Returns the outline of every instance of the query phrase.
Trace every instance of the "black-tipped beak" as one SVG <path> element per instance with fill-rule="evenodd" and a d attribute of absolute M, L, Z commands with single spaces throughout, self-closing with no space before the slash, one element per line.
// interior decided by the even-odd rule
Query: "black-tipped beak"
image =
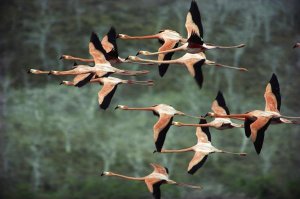
<path fill-rule="evenodd" d="M 158 152 L 156 151 L 158 150 L 155 150 L 154 149 L 153 154 Z"/>
<path fill-rule="evenodd" d="M 61 81 L 59 85 L 62 85 L 64 83 L 62 82 Z"/>
<path fill-rule="evenodd" d="M 140 52 L 139 50 L 136 55 L 137 57 L 140 53 Z"/>
<path fill-rule="evenodd" d="M 60 55 L 59 60 L 62 60 L 63 58 L 63 56 L 61 56 Z"/>
<path fill-rule="evenodd" d="M 48 75 L 51 75 L 52 73 L 52 71 L 49 71 Z"/>
<path fill-rule="evenodd" d="M 119 108 L 117 105 L 114 109 L 115 110 Z"/>
<path fill-rule="evenodd" d="M 31 72 L 29 68 L 27 71 L 28 74 L 31 74 Z"/>
<path fill-rule="evenodd" d="M 104 173 L 102 171 L 101 176 L 104 176 Z"/>
<path fill-rule="evenodd" d="M 200 116 L 205 118 L 209 116 L 209 114 L 207 113 L 203 116 Z"/>
<path fill-rule="evenodd" d="M 129 56 L 125 58 L 125 60 L 129 60 Z"/>

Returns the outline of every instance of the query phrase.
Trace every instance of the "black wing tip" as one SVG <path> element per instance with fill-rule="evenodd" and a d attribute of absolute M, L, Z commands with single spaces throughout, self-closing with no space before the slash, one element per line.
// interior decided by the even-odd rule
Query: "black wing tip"
<path fill-rule="evenodd" d="M 220 106 L 225 109 L 226 113 L 229 114 L 230 114 L 230 112 L 226 104 L 226 103 L 223 93 L 220 91 L 218 91 L 218 93 L 215 99 L 218 103 L 219 105 Z"/>
<path fill-rule="evenodd" d="M 203 59 L 199 61 L 193 65 L 194 71 L 195 69 L 195 74 L 194 79 L 195 79 L 197 84 L 200 89 L 202 88 L 203 83 L 203 79 L 202 66 L 204 64 L 205 60 Z"/>
<path fill-rule="evenodd" d="M 200 36 L 193 32 L 190 36 L 187 41 L 189 43 L 194 43 L 198 44 L 203 45 L 203 43 L 204 43 L 202 38 Z"/>
<path fill-rule="evenodd" d="M 196 1 L 194 0 L 192 0 L 191 3 L 190 10 L 188 11 L 192 12 L 194 9 L 198 9 L 198 6 Z"/>
<path fill-rule="evenodd" d="M 116 30 L 114 26 L 111 26 L 110 31 L 109 29 L 109 33 L 112 33 L 116 35 Z"/>
<path fill-rule="evenodd" d="M 275 73 L 273 73 L 271 78 L 269 82 L 271 84 L 272 88 L 272 89 L 276 89 L 279 90 L 279 82 L 277 77 Z"/>
<path fill-rule="evenodd" d="M 95 43 L 93 42 L 97 42 L 97 40 L 100 42 L 98 37 L 96 33 L 93 31 L 92 31 L 90 39 L 90 42 Z"/>
<path fill-rule="evenodd" d="M 158 66 L 159 72 L 160 77 L 163 77 L 166 73 L 168 69 L 169 65 L 170 64 L 161 64 Z"/>
<path fill-rule="evenodd" d="M 99 103 L 99 108 L 105 110 L 108 108 L 108 105 L 100 104 Z"/>
<path fill-rule="evenodd" d="M 260 154 L 263 144 L 264 140 L 265 132 L 269 126 L 271 122 L 271 118 L 259 131 L 258 129 L 256 140 L 254 142 L 254 146 L 257 153 L 258 154 Z"/>
<path fill-rule="evenodd" d="M 257 137 L 256 141 L 254 142 L 254 146 L 257 154 L 259 155 L 262 149 L 264 139 L 264 135 L 260 134 L 262 135 L 257 135 L 261 137 Z"/>
<path fill-rule="evenodd" d="M 254 143 L 254 146 L 257 154 L 259 155 L 261 151 L 262 147 L 263 146 L 259 146 L 259 145 Z"/>
<path fill-rule="evenodd" d="M 225 98 L 224 97 L 222 92 L 220 91 L 219 90 L 215 99 L 218 101 L 219 105 L 220 103 L 225 105 L 226 106 Z"/>
<path fill-rule="evenodd" d="M 270 82 L 273 81 L 277 81 L 278 83 L 278 79 L 276 74 L 274 72 L 271 77 Z"/>
<path fill-rule="evenodd" d="M 169 169 L 166 167 L 164 167 L 167 173 L 168 175 L 169 173 Z"/>
<path fill-rule="evenodd" d="M 200 127 L 203 132 L 207 135 L 209 141 L 211 141 L 211 135 L 209 129 L 209 127 Z M 200 119 L 199 124 L 207 124 L 207 121 L 204 119 Z"/>
<path fill-rule="evenodd" d="M 248 119 L 246 117 L 244 123 L 244 128 L 246 137 L 248 137 L 249 138 L 251 134 L 251 132 L 250 125 L 254 122 Z"/>
<path fill-rule="evenodd" d="M 188 174 L 193 175 L 197 170 L 196 169 L 194 170 L 192 169 L 188 171 Z"/>
<path fill-rule="evenodd" d="M 206 124 L 207 123 L 206 119 L 200 119 L 199 124 Z"/>
<path fill-rule="evenodd" d="M 273 73 L 271 78 L 269 82 L 271 85 L 272 92 L 273 92 L 277 100 L 277 109 L 280 110 L 281 105 L 281 101 L 280 86 L 278 79 L 275 73 Z"/>
<path fill-rule="evenodd" d="M 159 152 L 160 153 L 162 149 L 163 143 L 162 144 L 158 142 L 155 142 L 156 152 Z"/>

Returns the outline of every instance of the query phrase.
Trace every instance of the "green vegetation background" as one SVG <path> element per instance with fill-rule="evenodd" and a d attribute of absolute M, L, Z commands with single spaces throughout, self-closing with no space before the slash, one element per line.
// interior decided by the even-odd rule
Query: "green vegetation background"
<path fill-rule="evenodd" d="M 300 41 L 299 0 L 214 0 L 197 0 L 200 9 L 205 30 L 205 41 L 223 45 L 246 43 L 246 48 L 231 50 L 216 50 L 207 52 L 207 58 L 226 64 L 247 67 L 250 72 L 244 73 L 206 66 L 203 67 L 205 77 L 203 89 L 199 89 L 184 67 L 171 66 L 163 79 L 159 77 L 156 66 L 142 66 L 131 64 L 119 66 L 128 69 L 148 69 L 152 72 L 147 77 L 139 76 L 132 79 L 154 79 L 156 84 L 153 88 L 138 86 L 120 86 L 114 97 L 110 108 L 105 111 L 98 109 L 97 100 L 98 85 L 88 85 L 80 89 L 58 85 L 62 78 L 44 75 L 36 76 L 27 74 L 27 68 L 54 69 L 68 69 L 74 63 L 58 60 L 60 54 L 70 54 L 88 58 L 88 42 L 91 31 L 95 31 L 101 36 L 105 34 L 113 24 L 119 33 L 134 35 L 153 34 L 162 29 L 173 29 L 186 36 L 184 24 L 190 1 L 176 0 L 135 0 L 117 1 L 89 0 L 84 1 L 74 0 L 35 0 L 31 1 L 11 0 L 0 1 L 1 24 L 0 28 L 1 40 L 0 77 L 1 81 L 0 104 L 1 113 L 0 124 L 0 182 L 1 198 L 71 199 L 130 198 L 152 198 L 144 184 L 111 178 L 101 178 L 99 175 L 104 169 L 135 176 L 142 176 L 152 171 L 149 162 L 156 162 L 169 167 L 171 179 L 202 185 L 204 190 L 198 191 L 172 186 L 162 186 L 163 198 L 190 198 L 194 199 L 215 198 L 300 198 L 300 155 L 300 127 L 289 125 L 271 125 L 266 133 L 264 146 L 261 155 L 257 156 L 251 142 L 245 137 L 242 129 L 219 131 L 211 129 L 213 145 L 227 150 L 248 152 L 248 156 L 244 158 L 221 154 L 211 154 L 206 164 L 193 177 L 186 173 L 187 165 L 194 154 L 151 154 L 154 149 L 152 127 L 156 120 L 151 113 L 137 112 L 113 111 L 117 103 L 133 106 L 147 106 L 159 103 L 167 103 L 186 113 L 202 115 L 209 111 L 211 103 L 219 89 L 223 92 L 231 112 L 237 113 L 264 108 L 264 89 L 273 72 L 278 75 L 282 93 L 282 113 L 286 115 L 300 115 L 300 77 L 300 49 L 292 49 L 293 43 Z M 182 148 L 192 146 L 196 141 L 193 128 L 171 127 L 165 143 L 165 148 Z M 158 41 L 118 41 L 121 56 L 134 55 L 139 49 L 154 51 L 159 47 Z M 176 116 L 176 121 L 197 122 L 199 121 Z M 174 59 L 182 54 L 176 53 Z"/>

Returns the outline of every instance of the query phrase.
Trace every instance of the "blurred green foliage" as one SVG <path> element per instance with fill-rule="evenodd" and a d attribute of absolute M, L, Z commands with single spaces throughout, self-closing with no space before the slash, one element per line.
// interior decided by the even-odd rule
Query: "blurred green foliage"
<path fill-rule="evenodd" d="M 185 36 L 185 17 L 191 1 L 178 0 L 128 1 L 72 0 L 61 1 L 37 0 L 33 1 L 5 0 L 0 2 L 1 24 L 0 28 L 1 36 L 1 97 L 0 145 L 1 149 L 0 198 L 78 199 L 113 198 L 152 198 L 144 184 L 111 178 L 100 178 L 100 174 L 104 169 L 135 176 L 142 176 L 151 172 L 150 162 L 157 162 L 170 168 L 170 176 L 173 180 L 203 185 L 204 191 L 198 191 L 166 185 L 161 187 L 163 198 L 264 198 L 268 199 L 285 198 L 299 198 L 300 172 L 299 144 L 300 130 L 299 126 L 283 125 L 270 126 L 266 134 L 264 146 L 260 156 L 256 156 L 251 142 L 245 137 L 242 129 L 219 131 L 211 129 L 213 145 L 219 148 L 234 151 L 246 151 L 249 155 L 243 158 L 222 154 L 212 154 L 202 169 L 192 176 L 186 173 L 188 163 L 192 157 L 192 153 L 178 154 L 151 154 L 154 149 L 152 127 L 156 120 L 150 112 L 129 112 L 112 109 L 118 104 L 133 106 L 146 106 L 162 103 L 170 104 L 179 110 L 192 114 L 202 115 L 209 111 L 211 103 L 218 90 L 222 90 L 232 113 L 245 112 L 254 109 L 264 109 L 263 89 L 274 71 L 277 75 L 281 84 L 282 100 L 282 112 L 286 115 L 300 115 L 299 89 L 300 51 L 292 49 L 293 44 L 300 40 L 299 31 L 299 3 L 295 0 L 254 0 L 250 1 L 222 0 L 197 0 L 201 11 L 205 34 L 205 41 L 212 43 L 226 45 L 246 43 L 246 48 L 233 50 L 217 50 L 207 52 L 207 58 L 222 63 L 245 67 L 249 69 L 249 73 L 244 73 L 205 66 L 203 70 L 205 77 L 203 89 L 199 90 L 196 84 L 183 67 L 171 66 L 164 78 L 159 78 L 156 66 L 142 66 L 130 64 L 118 66 L 127 69 L 148 69 L 152 72 L 146 77 L 132 77 L 132 79 L 153 79 L 156 85 L 152 88 L 137 86 L 119 86 L 109 109 L 104 111 L 98 109 L 97 96 L 100 86 L 94 84 L 79 88 L 59 86 L 59 82 L 64 78 L 44 76 L 35 76 L 26 74 L 27 68 L 54 69 L 67 69 L 73 63 L 57 59 L 62 54 L 70 54 L 82 57 L 88 57 L 88 41 L 91 31 L 96 31 L 100 37 L 106 33 L 111 26 L 115 26 L 118 32 L 133 35 L 143 35 L 155 33 L 162 29 L 173 29 Z M 196 142 L 194 128 L 183 128 L 171 127 L 165 143 L 165 148 L 175 149 L 191 146 Z M 158 41 L 118 41 L 121 57 L 135 54 L 139 50 L 156 50 L 159 46 Z M 188 118 L 176 117 L 174 121 L 197 122 Z M 173 58 L 183 55 L 178 53 Z"/>

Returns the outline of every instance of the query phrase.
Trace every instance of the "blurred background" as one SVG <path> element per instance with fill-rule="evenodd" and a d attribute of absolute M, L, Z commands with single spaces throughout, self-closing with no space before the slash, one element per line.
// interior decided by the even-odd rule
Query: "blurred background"
<path fill-rule="evenodd" d="M 28 75 L 27 68 L 68 70 L 73 64 L 72 62 L 59 60 L 60 55 L 69 54 L 81 57 L 90 57 L 88 50 L 88 43 L 91 31 L 96 31 L 101 38 L 113 25 L 119 34 L 142 35 L 157 33 L 160 29 L 173 29 L 186 36 L 184 23 L 190 4 L 190 0 L 125 0 L 108 1 L 100 0 L 50 0 L 35 0 L 31 1 L 11 0 L 0 0 L 1 24 L 0 29 L 1 41 L 0 77 L 1 81 L 0 104 L 1 115 L 0 124 L 0 198 L 14 199 L 52 199 L 153 198 L 143 183 L 105 177 L 101 178 L 99 174 L 105 169 L 132 176 L 144 176 L 153 170 L 148 163 L 155 162 L 168 167 L 170 171 L 170 178 L 182 182 L 202 185 L 205 188 L 201 191 L 166 185 L 162 186 L 162 198 L 221 199 L 236 198 L 240 199 L 261 198 L 300 198 L 300 155 L 300 125 L 271 125 L 266 132 L 264 146 L 260 155 L 256 155 L 252 142 L 245 138 L 243 128 L 223 131 L 211 130 L 213 146 L 230 151 L 244 151 L 248 153 L 247 158 L 222 154 L 211 154 L 205 165 L 192 176 L 185 171 L 194 153 L 172 154 L 152 154 L 154 148 L 152 126 L 158 119 L 148 112 L 129 112 L 113 109 L 117 104 L 132 106 L 148 106 L 160 103 L 170 104 L 179 110 L 196 115 L 202 115 L 210 111 L 210 106 L 220 89 L 223 93 L 231 113 L 238 113 L 264 108 L 264 89 L 272 74 L 276 73 L 280 82 L 282 98 L 282 115 L 300 115 L 300 49 L 292 49 L 293 44 L 300 41 L 300 8 L 298 0 L 214 0 L 197 0 L 201 12 L 204 29 L 204 38 L 206 42 L 222 45 L 245 43 L 246 47 L 241 49 L 213 50 L 206 53 L 208 59 L 225 64 L 249 68 L 248 73 L 207 66 L 203 66 L 204 84 L 201 91 L 183 66 L 170 66 L 164 78 L 159 77 L 157 67 L 132 64 L 121 64 L 118 68 L 151 70 L 148 76 L 124 77 L 134 79 L 154 79 L 155 87 L 129 86 L 119 86 L 109 109 L 105 111 L 98 109 L 97 94 L 101 86 L 94 84 L 80 88 L 60 86 L 60 81 L 71 79 L 71 77 L 62 78 L 45 75 Z M 182 128 L 171 126 L 164 147 L 171 149 L 190 147 L 196 143 L 195 128 L 189 127 Z M 156 51 L 160 44 L 155 40 L 127 41 L 117 40 L 121 57 L 135 55 L 138 50 Z M 193 122 L 199 121 L 178 116 L 174 121 Z M 184 53 L 176 53 L 173 58 L 179 57 Z"/>

